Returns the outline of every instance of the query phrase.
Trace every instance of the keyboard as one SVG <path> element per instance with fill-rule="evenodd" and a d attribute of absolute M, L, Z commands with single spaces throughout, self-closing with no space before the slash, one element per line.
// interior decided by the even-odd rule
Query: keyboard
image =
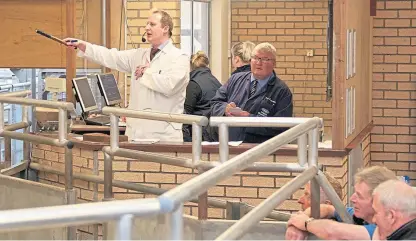
<path fill-rule="evenodd" d="M 108 125 L 110 122 L 110 116 L 104 115 L 97 115 L 99 116 L 89 117 L 86 119 L 85 120 L 86 124 L 93 125 Z"/>

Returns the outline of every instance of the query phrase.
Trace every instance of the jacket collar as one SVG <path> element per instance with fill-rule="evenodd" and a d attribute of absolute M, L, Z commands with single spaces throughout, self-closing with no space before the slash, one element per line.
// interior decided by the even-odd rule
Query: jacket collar
<path fill-rule="evenodd" d="M 403 225 L 398 229 L 392 233 L 392 234 L 387 237 L 387 240 L 397 240 L 406 239 L 410 239 L 411 235 L 412 235 L 412 231 L 415 232 L 414 230 L 416 229 L 416 219 L 414 219 Z"/>
<path fill-rule="evenodd" d="M 174 46 L 171 40 L 168 40 L 168 41 L 164 43 L 160 46 L 159 47 L 159 48 L 162 47 L 159 52 L 161 52 L 165 54 L 169 52 L 170 52 L 170 51 Z M 147 60 L 150 62 L 150 57 L 151 47 L 149 47 L 147 52 L 149 52 L 146 55 Z M 153 58 L 152 62 L 153 61 L 158 58 L 160 54 L 159 53 Z"/>

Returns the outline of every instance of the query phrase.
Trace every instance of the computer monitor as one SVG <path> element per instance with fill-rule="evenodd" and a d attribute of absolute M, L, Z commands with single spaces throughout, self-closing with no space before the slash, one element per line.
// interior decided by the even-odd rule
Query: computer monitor
<path fill-rule="evenodd" d="M 105 100 L 107 106 L 118 104 L 122 102 L 121 95 L 118 88 L 117 83 L 113 74 L 109 73 L 107 74 L 97 74 L 97 82 L 100 89 L 101 93 Z"/>
<path fill-rule="evenodd" d="M 98 107 L 94 97 L 87 77 L 81 77 L 79 78 L 74 78 L 73 80 L 73 84 L 76 92 L 77 98 L 81 106 L 83 113 L 91 111 L 98 110 Z"/>

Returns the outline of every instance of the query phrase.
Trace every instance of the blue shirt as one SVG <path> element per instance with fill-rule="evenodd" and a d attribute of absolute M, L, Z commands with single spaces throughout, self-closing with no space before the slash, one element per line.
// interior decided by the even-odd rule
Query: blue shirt
<path fill-rule="evenodd" d="M 251 85 L 250 83 L 250 89 L 252 85 L 254 80 L 257 80 L 258 81 L 257 85 L 256 94 L 258 93 L 267 85 L 268 81 L 274 77 L 274 74 L 272 74 L 266 78 L 261 80 L 260 79 L 256 79 L 253 74 L 251 74 L 250 81 Z"/>
<path fill-rule="evenodd" d="M 371 239 L 377 226 L 375 225 L 377 224 L 370 224 L 365 221 L 364 222 L 362 225 L 368 232 Z M 352 217 L 354 214 L 354 208 L 350 207 L 347 207 L 346 210 Z M 336 220 L 339 222 L 342 222 L 342 220 L 339 214 L 335 211 L 334 215 Z"/>

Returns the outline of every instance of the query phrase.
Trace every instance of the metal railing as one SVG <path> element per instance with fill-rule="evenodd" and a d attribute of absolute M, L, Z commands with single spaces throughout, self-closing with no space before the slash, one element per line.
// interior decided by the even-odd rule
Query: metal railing
<path fill-rule="evenodd" d="M 68 123 L 68 112 L 75 112 L 74 106 L 72 103 L 64 102 L 57 102 L 41 100 L 22 98 L 22 96 L 27 96 L 30 91 L 22 91 L 18 92 L 12 92 L 0 95 L 0 136 L 9 139 L 15 139 L 24 141 L 24 159 L 28 160 L 30 156 L 29 149 L 29 142 L 49 145 L 54 146 L 65 147 L 65 189 L 67 193 L 67 204 L 74 204 L 76 200 L 75 190 L 73 188 L 73 178 L 72 153 L 73 143 L 67 139 Z M 31 124 L 28 119 L 28 106 L 53 108 L 59 110 L 59 122 L 58 139 L 33 134 L 29 134 L 29 127 Z M 7 126 L 4 125 L 4 103 L 22 105 L 22 122 Z M 74 227 L 68 227 L 68 239 L 76 239 L 76 231 Z M 15 132 L 15 130 L 24 128 L 24 133 Z"/>
<path fill-rule="evenodd" d="M 183 204 L 196 198 L 221 181 L 243 170 L 254 171 L 289 171 L 302 173 L 271 196 L 254 209 L 222 235 L 218 239 L 228 239 L 240 237 L 245 233 L 241 227 L 250 227 L 271 213 L 273 209 L 300 187 L 311 179 L 312 207 L 312 216 L 319 216 L 319 185 L 321 185 L 344 220 L 350 221 L 343 205 L 326 179 L 318 169 L 318 133 L 322 125 L 322 120 L 318 118 L 238 118 L 234 122 L 234 118 L 211 117 L 211 125 L 220 127 L 220 162 L 205 162 L 201 160 L 202 146 L 202 126 L 208 125 L 208 120 L 204 117 L 159 113 L 144 111 L 136 111 L 110 107 L 104 107 L 102 113 L 110 115 L 110 146 L 103 147 L 104 157 L 104 200 L 113 200 L 112 186 L 121 186 L 119 181 L 113 181 L 112 160 L 114 156 L 119 156 L 172 165 L 199 169 L 201 174 L 186 182 L 164 193 L 156 199 L 134 200 L 129 200 L 132 207 L 118 211 L 112 209 L 106 210 L 107 205 L 102 203 L 79 204 L 65 207 L 64 215 L 56 214 L 57 207 L 0 212 L 0 217 L 6 214 L 14 219 L 13 223 L 2 222 L 0 218 L 0 231 L 6 228 L 28 228 L 21 223 L 27 224 L 30 216 L 30 225 L 39 226 L 47 225 L 48 221 L 41 220 L 53 220 L 56 226 L 83 224 L 113 220 L 118 220 L 117 239 L 131 239 L 131 229 L 134 216 L 153 215 L 160 213 L 167 213 L 171 228 L 170 233 L 170 239 L 183 239 Z M 176 157 L 127 149 L 119 147 L 119 142 L 118 116 L 192 124 L 193 130 L 192 159 Z M 228 159 L 228 126 L 273 127 L 293 127 L 286 131 L 229 160 Z M 287 163 L 255 163 L 256 161 L 269 155 L 294 140 L 298 140 L 299 147 L 298 152 L 299 164 Z M 67 180 L 72 180 L 72 160 L 70 160 L 71 167 L 67 162 L 65 172 Z M 71 207 L 86 211 L 92 218 L 85 218 L 81 212 L 70 214 Z M 107 204 L 120 207 L 128 203 L 125 201 L 115 201 Z M 134 204 L 147 205 L 151 206 L 147 212 Z M 26 104 L 25 100 L 13 101 Z M 50 141 L 44 144 L 60 144 Z M 44 215 L 35 215 L 41 210 Z M 62 126 L 60 110 L 60 131 Z M 71 176 L 66 172 L 71 169 Z M 4 100 L 0 96 L 0 104 Z M 47 104 L 42 101 L 37 104 Z M 31 215 L 22 215 L 29 212 Z M 6 131 L 2 130 L 0 136 Z"/>

